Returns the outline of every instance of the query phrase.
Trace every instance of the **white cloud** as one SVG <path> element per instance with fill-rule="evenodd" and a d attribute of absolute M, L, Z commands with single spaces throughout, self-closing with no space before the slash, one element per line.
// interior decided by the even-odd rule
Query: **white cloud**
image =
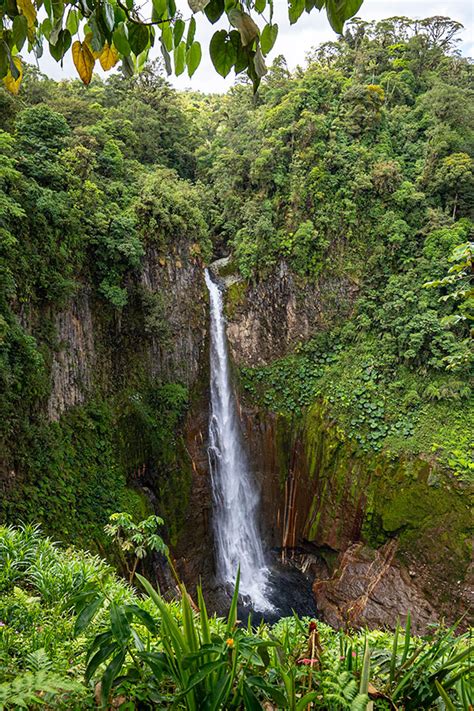
<path fill-rule="evenodd" d="M 448 16 L 462 23 L 465 28 L 461 35 L 460 49 L 465 56 L 472 56 L 474 52 L 473 17 L 473 4 L 468 0 L 451 0 L 451 2 L 434 2 L 430 0 L 417 0 L 415 12 L 411 0 L 397 0 L 397 2 L 386 2 L 382 0 L 365 0 L 358 16 L 366 20 L 378 20 L 395 15 L 422 18 L 437 15 Z M 330 27 L 324 12 L 313 11 L 310 15 L 304 14 L 295 25 L 290 27 L 287 14 L 287 0 L 274 0 L 275 11 L 273 20 L 279 24 L 279 36 L 269 61 L 278 54 L 284 54 L 290 69 L 303 64 L 308 51 L 319 44 L 335 38 L 335 34 Z M 170 78 L 171 83 L 178 89 L 190 88 L 207 92 L 223 92 L 235 82 L 232 74 L 225 79 L 221 78 L 215 71 L 209 58 L 208 47 L 211 36 L 219 24 L 212 26 L 203 18 L 198 24 L 197 38 L 203 45 L 203 57 L 202 62 L 192 79 L 185 75 Z M 54 61 L 45 50 L 45 55 L 40 61 L 41 71 L 56 79 L 77 75 L 69 56 L 65 58 L 63 68 Z M 188 5 L 180 3 L 182 8 Z M 159 54 L 155 51 L 154 57 Z"/>

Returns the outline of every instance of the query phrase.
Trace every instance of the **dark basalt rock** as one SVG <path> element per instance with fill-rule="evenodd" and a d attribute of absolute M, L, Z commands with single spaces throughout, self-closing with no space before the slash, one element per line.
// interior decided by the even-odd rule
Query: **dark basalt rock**
<path fill-rule="evenodd" d="M 237 364 L 254 366 L 266 364 L 293 351 L 296 344 L 307 340 L 319 331 L 327 329 L 329 325 L 346 316 L 351 310 L 358 291 L 358 285 L 346 277 L 324 277 L 315 282 L 311 282 L 295 275 L 282 261 L 265 280 L 246 285 L 235 283 L 239 297 L 234 299 L 231 287 L 227 300 L 232 312 L 228 325 L 227 332 L 233 358 Z"/>

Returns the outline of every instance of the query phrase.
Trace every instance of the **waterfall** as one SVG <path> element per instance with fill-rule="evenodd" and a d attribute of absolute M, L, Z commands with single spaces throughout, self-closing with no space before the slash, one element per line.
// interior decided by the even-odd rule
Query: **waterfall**
<path fill-rule="evenodd" d="M 205 278 L 210 297 L 210 386 L 211 396 L 209 426 L 209 445 L 208 450 L 213 494 L 214 512 L 213 517 L 217 559 L 217 572 L 219 579 L 226 583 L 235 584 L 237 569 L 240 564 L 240 593 L 257 611 L 271 610 L 272 606 L 268 599 L 268 575 L 258 526 L 259 492 L 250 469 L 247 454 L 244 447 L 235 399 L 231 384 L 222 292 L 206 269 Z"/>

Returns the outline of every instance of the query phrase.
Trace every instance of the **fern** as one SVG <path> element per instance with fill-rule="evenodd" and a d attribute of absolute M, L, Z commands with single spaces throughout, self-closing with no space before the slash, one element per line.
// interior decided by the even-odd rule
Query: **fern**
<path fill-rule="evenodd" d="M 44 648 L 40 648 L 29 653 L 26 658 L 26 665 L 29 670 L 35 672 L 43 671 L 47 671 L 51 670 L 52 663 L 46 652 Z"/>
<path fill-rule="evenodd" d="M 84 688 L 77 682 L 46 670 L 24 672 L 16 677 L 12 681 L 0 684 L 0 710 L 24 708 L 27 709 L 38 704 L 44 704 L 45 696 L 53 697 L 65 692 L 78 692 Z"/>
<path fill-rule="evenodd" d="M 352 704 L 358 695 L 358 684 L 350 672 L 345 671 L 336 675 L 326 676 L 323 681 L 324 697 L 326 702 L 331 702 L 330 708 L 339 709 L 345 709 L 348 711 L 352 711 Z"/>
<path fill-rule="evenodd" d="M 358 693 L 356 697 L 354 698 L 350 707 L 350 711 L 366 711 L 371 703 L 369 700 L 369 696 L 365 693 Z"/>

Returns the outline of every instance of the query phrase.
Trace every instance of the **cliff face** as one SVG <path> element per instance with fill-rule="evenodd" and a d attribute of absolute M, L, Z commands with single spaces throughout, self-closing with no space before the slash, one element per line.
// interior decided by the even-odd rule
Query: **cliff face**
<path fill-rule="evenodd" d="M 470 511 L 462 485 L 440 469 L 436 462 L 414 457 L 393 459 L 382 453 L 370 455 L 360 452 L 338 427 L 322 404 L 317 403 L 302 416 L 292 421 L 254 408 L 243 408 L 247 439 L 262 492 L 262 525 L 270 545 L 296 551 L 306 566 L 314 568 L 316 601 L 324 618 L 339 627 L 345 624 L 395 625 L 398 617 L 411 610 L 415 630 L 422 632 L 428 623 L 442 616 L 453 622 L 470 607 Z"/>
<path fill-rule="evenodd" d="M 208 313 L 202 263 L 198 260 L 187 256 L 180 250 L 165 259 L 152 247 L 146 255 L 140 277 L 140 283 L 145 292 L 154 293 L 159 292 L 163 293 L 163 308 L 169 330 L 164 344 L 151 332 L 151 341 L 147 356 L 147 366 L 151 375 L 165 379 L 181 381 L 190 386 L 197 380 L 202 364 L 202 358 L 207 332 Z"/>
<path fill-rule="evenodd" d="M 140 273 L 137 274 L 133 302 L 126 307 L 122 315 L 103 319 L 104 303 L 95 301 L 86 287 L 79 292 L 64 310 L 53 317 L 59 348 L 53 353 L 51 371 L 51 390 L 47 406 L 48 417 L 55 421 L 69 408 L 83 403 L 98 389 L 102 395 L 112 392 L 132 375 L 132 370 L 140 370 L 145 377 L 182 382 L 191 386 L 198 377 L 206 335 L 207 312 L 203 280 L 203 268 L 199 260 L 189 257 L 183 249 L 165 258 L 151 246 L 145 255 Z M 147 320 L 148 312 L 155 307 L 147 302 L 147 298 L 159 294 L 158 315 Z"/>
<path fill-rule="evenodd" d="M 76 296 L 64 310 L 54 316 L 54 323 L 58 341 L 58 349 L 53 354 L 51 369 L 51 390 L 47 405 L 47 412 L 50 420 L 56 420 L 69 408 L 83 403 L 92 390 L 94 365 L 96 360 L 96 353 L 94 341 L 94 327 L 92 315 L 90 294 L 85 288 L 80 294 Z"/>
<path fill-rule="evenodd" d="M 234 283 L 229 288 L 227 296 L 227 309 L 229 320 L 227 332 L 234 361 L 239 365 L 263 365 L 292 351 L 298 344 L 307 340 L 318 331 L 326 329 L 336 321 L 348 315 L 358 289 L 357 284 L 344 277 L 328 277 L 311 284 L 292 273 L 283 261 L 266 279 L 254 284 Z"/>
<path fill-rule="evenodd" d="M 165 256 L 152 247 L 148 249 L 140 269 L 129 277 L 127 305 L 119 312 L 85 285 L 56 313 L 48 306 L 25 309 L 20 320 L 26 332 L 36 337 L 47 368 L 41 380 L 48 397 L 40 396 L 15 419 L 17 434 L 9 440 L 0 457 L 0 518 L 7 522 L 21 520 L 39 522 L 45 532 L 57 538 L 101 550 L 105 542 L 103 527 L 112 512 L 126 509 L 142 517 L 154 508 L 166 519 L 170 539 L 175 540 L 182 521 L 191 486 L 190 461 L 185 449 L 180 429 L 189 396 L 204 367 L 208 312 L 202 262 L 189 252 L 189 245 L 183 244 Z"/>

